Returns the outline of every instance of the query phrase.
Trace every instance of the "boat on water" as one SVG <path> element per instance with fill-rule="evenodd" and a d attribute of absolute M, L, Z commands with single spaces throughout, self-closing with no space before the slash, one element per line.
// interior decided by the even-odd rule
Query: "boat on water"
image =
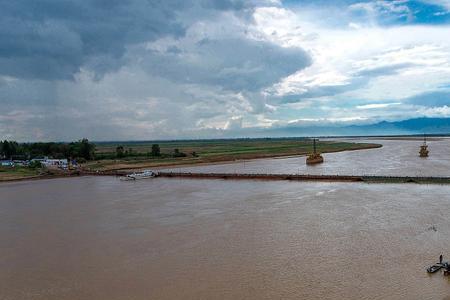
<path fill-rule="evenodd" d="M 136 180 L 152 178 L 157 176 L 157 173 L 150 170 L 145 170 L 145 171 L 137 173 L 128 174 L 119 178 L 122 180 Z"/>
<path fill-rule="evenodd" d="M 419 156 L 422 157 L 427 157 L 429 156 L 429 152 L 427 143 L 426 142 L 426 138 L 424 134 L 424 139 L 423 143 L 420 147 Z"/>
<path fill-rule="evenodd" d="M 309 154 L 306 159 L 306 164 L 310 164 L 308 165 L 314 164 L 323 163 L 324 160 L 321 154 L 322 153 L 317 152 L 316 145 L 316 139 L 313 139 L 313 153 Z"/>
<path fill-rule="evenodd" d="M 440 255 L 439 260 L 439 262 L 427 268 L 426 271 L 431 274 L 434 273 L 435 273 L 442 269 L 444 270 L 444 276 L 449 276 L 450 274 L 450 266 L 449 262 L 443 262 L 443 257 L 444 256 Z"/>
<path fill-rule="evenodd" d="M 428 273 L 434 273 L 447 266 L 445 266 L 445 265 L 441 263 L 436 263 L 438 264 L 435 264 L 431 266 L 426 269 Z"/>

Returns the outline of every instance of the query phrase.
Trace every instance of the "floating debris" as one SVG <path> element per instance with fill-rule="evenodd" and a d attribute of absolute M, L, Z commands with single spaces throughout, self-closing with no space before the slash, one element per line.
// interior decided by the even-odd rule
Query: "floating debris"
<path fill-rule="evenodd" d="M 437 231 L 437 227 L 434 225 L 431 226 L 427 229 L 430 231 L 435 231 L 436 232 Z"/>

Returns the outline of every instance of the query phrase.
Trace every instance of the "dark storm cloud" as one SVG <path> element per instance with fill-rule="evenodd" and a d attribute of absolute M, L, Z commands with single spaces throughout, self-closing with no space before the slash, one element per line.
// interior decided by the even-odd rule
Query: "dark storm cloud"
<path fill-rule="evenodd" d="M 274 1 L 266 0 L 202 0 L 202 6 L 206 8 L 210 8 L 220 10 L 240 10 L 244 9 L 253 8 L 257 6 L 274 5 Z"/>
<path fill-rule="evenodd" d="M 82 67 L 86 67 L 100 74 L 120 66 L 120 59 L 124 53 L 127 45 L 154 40 L 164 35 L 181 36 L 185 30 L 175 19 L 176 11 L 185 8 L 190 3 L 167 0 L 163 1 L 149 0 L 85 0 L 81 1 L 67 0 L 48 0 L 36 1 L 16 0 L 14 1 L 2 1 L 0 13 L 0 74 L 23 78 L 54 79 L 70 79 Z"/>
<path fill-rule="evenodd" d="M 191 49 L 186 55 L 179 51 L 173 51 L 171 47 L 165 52 L 150 51 L 142 62 L 142 66 L 151 73 L 180 83 L 199 83 L 219 86 L 227 90 L 238 91 L 255 91 L 275 83 L 280 79 L 308 66 L 311 64 L 311 58 L 302 48 L 284 48 L 268 42 L 236 38 L 218 40 L 204 39 L 197 43 L 195 49 Z"/>
<path fill-rule="evenodd" d="M 355 73 L 354 76 L 369 76 L 374 77 L 392 75 L 399 73 L 401 70 L 412 67 L 417 66 L 416 64 L 410 63 L 398 63 L 400 64 L 389 65 L 378 67 L 366 69 Z"/>
<path fill-rule="evenodd" d="M 241 0 L 202 0 L 202 5 L 206 8 L 211 8 L 221 10 L 238 10 L 244 8 L 245 4 L 245 1 Z"/>

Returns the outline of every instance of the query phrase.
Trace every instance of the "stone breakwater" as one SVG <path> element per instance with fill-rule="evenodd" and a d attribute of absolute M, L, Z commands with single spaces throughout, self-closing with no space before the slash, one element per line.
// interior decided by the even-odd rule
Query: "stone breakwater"
<path fill-rule="evenodd" d="M 350 182 L 386 183 L 413 183 L 436 184 L 450 184 L 450 177 L 431 177 L 409 176 L 377 176 L 373 175 L 363 176 L 341 175 L 319 175 L 297 174 L 255 174 L 233 173 L 203 173 L 181 172 L 160 172 L 156 175 L 159 177 L 175 177 L 182 178 L 205 179 L 218 179 L 247 180 L 281 180 L 304 181 Z"/>
<path fill-rule="evenodd" d="M 407 183 L 430 184 L 450 184 L 450 176 L 397 176 L 363 175 L 324 175 L 302 174 L 273 174 L 267 173 L 263 174 L 253 173 L 223 173 L 201 172 L 170 172 L 160 171 L 162 172 L 157 172 L 155 177 L 176 178 L 207 179 L 251 180 L 268 180 L 313 181 L 336 182 L 355 182 L 378 183 Z M 65 176 L 125 176 L 133 172 L 119 171 L 109 171 L 97 172 L 83 171 Z M 51 178 L 51 176 L 46 176 L 45 178 Z M 55 176 L 59 178 L 64 176 Z"/>

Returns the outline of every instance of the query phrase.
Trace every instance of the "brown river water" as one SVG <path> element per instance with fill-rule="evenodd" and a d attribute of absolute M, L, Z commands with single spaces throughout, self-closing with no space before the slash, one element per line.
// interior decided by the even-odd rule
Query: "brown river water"
<path fill-rule="evenodd" d="M 257 173 L 287 173 L 339 175 L 382 175 L 405 176 L 450 176 L 450 138 L 444 138 L 434 141 L 428 141 L 430 156 L 426 158 L 419 158 L 419 146 L 423 144 L 421 140 L 410 141 L 388 140 L 371 140 L 357 139 L 343 140 L 351 142 L 365 142 L 383 144 L 382 148 L 375 149 L 323 154 L 326 163 L 317 165 L 306 165 L 304 156 L 281 158 L 263 159 L 211 165 L 167 169 L 174 171 L 198 172 Z"/>
<path fill-rule="evenodd" d="M 439 273 L 429 276 L 424 269 L 436 261 L 441 253 L 450 261 L 450 186 L 435 185 L 297 182 L 170 179 L 161 178 L 124 183 L 113 177 L 82 177 L 76 178 L 30 181 L 0 184 L 0 299 L 281 299 L 450 299 L 450 279 Z M 380 149 L 326 155 L 327 161 L 336 161 L 335 157 L 362 156 L 366 151 L 374 173 L 395 173 L 402 169 L 430 173 L 434 170 L 422 170 L 421 163 L 412 157 L 400 164 L 390 157 L 385 167 L 371 161 L 377 151 L 386 151 L 387 147 Z M 434 166 L 437 175 L 450 174 L 445 149 L 445 142 L 434 142 L 435 156 L 422 163 Z M 302 158 L 259 160 L 280 172 L 283 163 L 291 171 L 294 167 L 290 164 Z M 333 171 L 363 170 L 361 159 L 353 168 Z M 397 142 L 405 152 L 409 151 L 410 142 Z M 240 162 L 235 166 L 228 164 L 229 169 L 243 167 Z M 248 162 L 246 168 L 257 162 Z"/>

